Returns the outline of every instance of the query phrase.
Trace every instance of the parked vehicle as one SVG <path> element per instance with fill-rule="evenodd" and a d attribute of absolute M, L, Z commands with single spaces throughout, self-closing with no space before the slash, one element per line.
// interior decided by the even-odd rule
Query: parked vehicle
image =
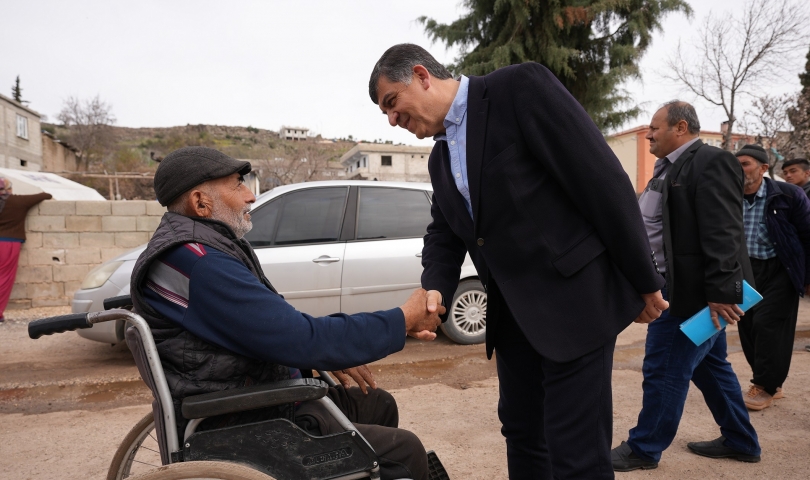
<path fill-rule="evenodd" d="M 423 237 L 430 219 L 431 185 L 418 183 L 350 181 L 325 181 L 302 183 L 278 187 L 259 196 L 252 209 L 253 229 L 245 237 L 252 245 L 266 275 L 282 295 L 298 310 L 318 316 L 339 312 L 352 313 L 385 309 L 401 305 L 420 284 Z M 450 339 L 461 344 L 481 343 L 485 340 L 486 317 L 486 294 L 468 255 L 462 267 L 459 288 L 446 305 L 451 315 L 441 328 Z M 90 272 L 72 299 L 73 313 L 101 311 L 103 299 L 129 293 L 131 272 L 145 245 L 101 265 Z M 124 340 L 124 321 L 101 323 L 77 332 L 84 338 L 114 344 Z"/>

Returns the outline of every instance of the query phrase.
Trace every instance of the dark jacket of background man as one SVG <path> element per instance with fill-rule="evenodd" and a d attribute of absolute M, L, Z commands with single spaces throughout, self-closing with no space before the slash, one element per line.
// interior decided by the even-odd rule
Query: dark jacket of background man
<path fill-rule="evenodd" d="M 506 67 L 484 77 L 470 77 L 468 102 L 467 163 L 474 222 L 469 215 L 450 170 L 446 142 L 437 142 L 430 156 L 428 167 L 434 188 L 433 219 L 424 241 L 422 286 L 428 290 L 438 290 L 448 303 L 456 289 L 464 256 L 468 251 L 488 291 L 487 328 L 487 352 L 491 357 L 499 320 L 509 311 L 537 353 L 558 362 L 573 360 L 606 344 L 631 323 L 645 307 L 640 295 L 660 290 L 664 281 L 656 272 L 637 201 L 627 174 L 589 117 L 551 73 L 537 63 Z"/>
<path fill-rule="evenodd" d="M 667 175 L 663 195 L 664 244 L 667 261 L 666 281 L 671 315 L 689 318 L 709 303 L 742 304 L 742 279 L 754 286 L 754 280 L 747 254 L 741 209 L 742 189 L 742 172 L 734 154 L 706 146 L 699 139 L 675 162 Z"/>
<path fill-rule="evenodd" d="M 810 284 L 810 222 L 810 215 L 806 214 L 810 209 L 810 201 L 804 194 L 804 190 L 787 183 L 774 181 L 767 177 L 763 179 L 768 189 L 765 214 L 765 220 L 769 234 L 776 246 L 777 256 L 787 271 L 798 294 L 804 296 L 806 285 Z"/>

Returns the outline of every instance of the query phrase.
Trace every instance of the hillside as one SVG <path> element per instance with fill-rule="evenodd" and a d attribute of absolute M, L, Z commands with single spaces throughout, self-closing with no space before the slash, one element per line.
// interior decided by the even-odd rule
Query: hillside
<path fill-rule="evenodd" d="M 149 128 L 107 127 L 100 147 L 89 154 L 90 161 L 86 171 L 90 173 L 102 173 L 127 172 L 153 174 L 158 164 L 155 160 L 160 159 L 173 150 L 186 146 L 205 146 L 217 149 L 235 158 L 251 160 L 254 169 L 259 174 L 263 191 L 276 185 L 335 178 L 342 175 L 343 168 L 339 163 L 340 157 L 353 146 L 355 142 L 344 140 L 326 140 L 316 137 L 301 141 L 281 140 L 275 131 L 246 127 L 236 127 L 212 125 L 187 125 L 183 126 L 160 128 Z M 117 189 L 123 199 L 154 199 L 151 179 L 120 179 Z M 72 179 L 96 189 L 105 197 L 109 197 L 110 183 L 109 179 L 72 175 Z M 43 124 L 43 129 L 51 132 L 61 139 L 71 144 L 71 132 L 59 125 Z"/>

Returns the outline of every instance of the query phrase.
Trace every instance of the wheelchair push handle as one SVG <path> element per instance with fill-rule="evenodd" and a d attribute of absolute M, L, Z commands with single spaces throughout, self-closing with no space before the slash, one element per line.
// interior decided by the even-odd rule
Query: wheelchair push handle
<path fill-rule="evenodd" d="M 128 294 L 104 299 L 103 304 L 104 310 L 109 310 L 113 309 L 131 307 L 133 304 L 131 295 Z"/>
<path fill-rule="evenodd" d="M 75 313 L 66 315 L 45 318 L 34 321 L 28 324 L 28 333 L 30 338 L 37 339 L 44 335 L 48 335 L 92 327 L 92 325 L 88 320 L 88 313 Z"/>

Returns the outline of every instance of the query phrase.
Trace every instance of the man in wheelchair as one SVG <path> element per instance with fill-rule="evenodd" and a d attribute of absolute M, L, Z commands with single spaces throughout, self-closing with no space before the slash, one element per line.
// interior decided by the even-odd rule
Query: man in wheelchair
<path fill-rule="evenodd" d="M 403 349 L 406 335 L 432 341 L 443 307 L 427 312 L 425 291 L 418 289 L 402 307 L 372 313 L 338 314 L 316 318 L 296 310 L 279 295 L 264 274 L 257 258 L 244 236 L 251 228 L 249 209 L 256 198 L 243 183 L 243 176 L 251 170 L 251 165 L 206 147 L 186 147 L 168 154 L 158 167 L 154 180 L 157 200 L 169 209 L 134 268 L 131 285 L 134 310 L 149 322 L 175 406 L 180 439 L 189 420 L 183 419 L 180 404 L 185 397 L 312 375 L 312 370 L 335 370 L 342 384 L 329 389 L 328 396 L 355 425 L 380 458 L 382 478 L 428 479 L 427 455 L 415 434 L 398 428 L 398 410 L 392 395 L 377 388 L 367 364 Z M 319 402 L 309 401 L 208 418 L 199 425 L 197 431 L 286 417 L 313 435 L 326 435 L 343 431 L 341 427 Z M 355 379 L 361 387 L 349 387 L 349 376 Z"/>

